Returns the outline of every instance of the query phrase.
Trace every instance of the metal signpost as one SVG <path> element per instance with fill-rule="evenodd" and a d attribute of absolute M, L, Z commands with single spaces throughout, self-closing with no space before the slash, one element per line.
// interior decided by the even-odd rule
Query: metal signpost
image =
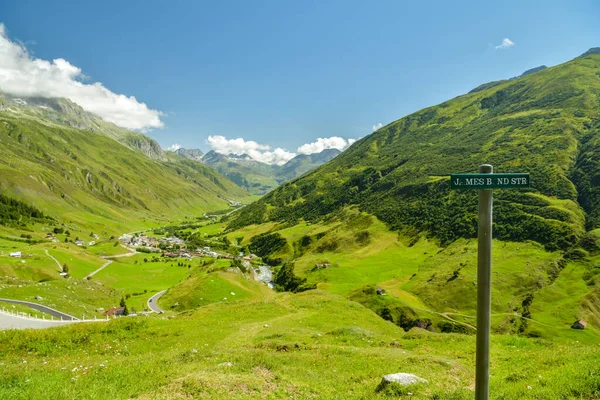
<path fill-rule="evenodd" d="M 458 190 L 464 190 L 475 189 L 479 190 L 478 239 L 477 300 L 476 366 L 475 400 L 487 400 L 489 396 L 489 363 L 491 300 L 491 277 L 493 200 L 492 189 L 497 188 L 528 188 L 530 184 L 530 174 L 520 173 L 494 174 L 492 165 L 484 164 L 479 167 L 479 174 L 451 174 L 451 189 Z"/>

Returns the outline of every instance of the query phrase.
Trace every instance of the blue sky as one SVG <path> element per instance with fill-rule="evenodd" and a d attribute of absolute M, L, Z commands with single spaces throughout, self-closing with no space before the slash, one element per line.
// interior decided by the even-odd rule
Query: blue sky
<path fill-rule="evenodd" d="M 433 105 L 466 92 L 484 82 L 518 75 L 527 69 L 544 64 L 550 66 L 570 60 L 591 47 L 600 46 L 600 4 L 596 1 L 505 1 L 492 5 L 487 2 L 315 1 L 114 1 L 88 2 L 68 1 L 46 2 L 21 0 L 0 6 L 0 18 L 11 41 L 24 43 L 32 57 L 51 61 L 60 57 L 80 69 L 89 83 L 98 82 L 115 93 L 132 96 L 152 109 L 165 113 L 159 118 L 165 126 L 148 131 L 164 148 L 176 142 L 187 148 L 211 149 L 206 140 L 209 135 L 221 135 L 228 139 L 238 138 L 295 152 L 300 145 L 328 137 L 357 138 L 370 134 L 375 124 L 386 124 L 422 108 Z M 515 45 L 496 49 L 506 37 Z"/>

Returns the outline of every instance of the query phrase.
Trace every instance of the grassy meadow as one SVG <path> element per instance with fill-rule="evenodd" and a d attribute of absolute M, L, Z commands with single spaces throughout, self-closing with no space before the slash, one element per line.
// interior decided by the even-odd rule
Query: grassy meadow
<path fill-rule="evenodd" d="M 93 276 L 91 281 L 101 282 L 105 286 L 110 287 L 131 296 L 127 301 L 129 307 L 140 311 L 146 308 L 147 300 L 155 293 L 167 289 L 185 279 L 189 273 L 187 265 L 198 264 L 197 260 L 192 261 L 179 259 L 161 259 L 155 263 L 151 254 L 139 253 L 130 257 L 113 258 L 112 263 Z M 180 262 L 185 262 L 186 266 L 177 266 Z"/>
<path fill-rule="evenodd" d="M 268 297 L 274 292 L 261 283 L 250 279 L 242 274 L 229 272 L 219 271 L 215 273 L 208 273 L 205 271 L 197 271 L 188 279 L 171 287 L 159 300 L 159 306 L 166 310 L 182 311 L 196 308 L 219 302 L 232 302 L 244 299 Z"/>
<path fill-rule="evenodd" d="M 217 303 L 181 314 L 178 318 L 154 317 L 123 318 L 106 323 L 77 324 L 62 328 L 27 332 L 5 331 L 0 333 L 0 356 L 4 370 L 0 377 L 0 399 L 44 398 L 48 392 L 61 399 L 177 399 L 200 398 L 229 399 L 263 398 L 332 399 L 397 398 L 432 399 L 471 399 L 473 395 L 475 336 L 452 334 L 437 334 L 415 329 L 407 333 L 356 303 L 323 291 L 311 291 L 300 294 L 278 294 L 267 298 Z M 491 399 L 569 399 L 596 398 L 600 396 L 600 347 L 573 342 L 568 344 L 509 335 L 493 335 L 491 345 Z M 384 375 L 398 372 L 413 373 L 429 381 L 407 389 L 393 387 L 388 392 L 376 393 L 375 389 Z"/>

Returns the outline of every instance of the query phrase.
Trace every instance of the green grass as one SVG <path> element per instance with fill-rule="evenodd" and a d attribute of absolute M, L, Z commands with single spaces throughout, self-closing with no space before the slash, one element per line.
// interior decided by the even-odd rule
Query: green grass
<path fill-rule="evenodd" d="M 43 398 L 48 395 L 63 399 L 85 398 L 104 399 L 168 399 L 191 398 L 229 399 L 270 398 L 376 399 L 389 397 L 374 392 L 383 375 L 398 372 L 414 373 L 426 379 L 428 383 L 411 388 L 413 399 L 469 399 L 473 397 L 475 338 L 471 336 L 425 333 L 417 330 L 407 334 L 356 303 L 321 291 L 311 291 L 299 295 L 281 294 L 269 299 L 213 304 L 171 319 L 141 317 L 125 318 L 107 323 L 85 324 L 41 331 L 0 332 L 0 358 L 4 364 L 0 380 L 0 397 L 8 399 Z M 491 370 L 490 391 L 492 399 L 543 399 L 547 400 L 593 398 L 600 396 L 600 348 L 579 343 L 562 343 L 504 335 L 493 335 L 491 343 Z M 219 366 L 229 361 L 232 366 Z"/>
<path fill-rule="evenodd" d="M 205 306 L 212 303 L 237 301 L 242 299 L 266 297 L 273 292 L 263 284 L 249 279 L 240 273 L 222 272 L 211 273 L 199 272 L 190 278 L 178 284 L 171 287 L 160 299 L 159 304 L 163 309 L 179 311 Z"/>
<path fill-rule="evenodd" d="M 115 239 L 114 241 L 109 241 L 97 243 L 96 245 L 87 247 L 88 252 L 102 257 L 115 255 L 126 254 L 130 252 L 125 248 L 119 244 L 116 247 L 115 244 L 119 242 Z"/>
<path fill-rule="evenodd" d="M 76 278 L 83 278 L 100 267 L 107 261 L 73 244 L 63 244 L 59 243 L 54 245 L 50 248 L 48 248 L 49 253 L 59 261 L 61 265 L 67 264 L 70 275 Z"/>
<path fill-rule="evenodd" d="M 243 236 L 245 242 L 249 242 L 253 236 L 267 231 L 275 231 L 287 239 L 287 247 L 268 257 L 278 257 L 295 263 L 295 273 L 324 290 L 352 298 L 380 313 L 384 304 L 355 295 L 368 285 L 385 288 L 391 307 L 408 308 L 420 318 L 429 318 L 435 328 L 438 321 L 452 321 L 475 326 L 476 298 L 477 240 L 460 239 L 443 248 L 435 239 L 396 233 L 390 230 L 373 216 L 350 209 L 333 215 L 325 222 L 313 224 L 302 222 L 291 227 L 271 222 L 263 225 L 250 225 L 227 234 L 230 239 Z M 589 268 L 600 263 L 596 255 L 583 262 L 566 262 L 559 251 L 549 252 L 541 245 L 532 241 L 518 243 L 493 240 L 492 292 L 492 325 L 496 332 L 514 333 L 573 341 L 574 336 L 587 343 L 597 340 L 600 335 L 600 308 L 595 306 L 598 296 L 596 283 L 584 277 Z M 569 328 L 576 319 L 584 319 L 590 323 L 583 335 Z M 315 264 L 331 263 L 329 269 L 314 269 Z M 301 237 L 309 236 L 308 246 L 302 247 Z M 575 209 L 573 215 L 574 221 L 581 216 Z M 524 303 L 530 296 L 532 305 Z"/>
<path fill-rule="evenodd" d="M 320 288 L 339 294 L 344 295 L 357 288 L 369 284 L 375 284 L 402 277 L 408 277 L 417 272 L 420 264 L 431 254 L 438 250 L 437 246 L 424 238 L 411 247 L 407 247 L 398 241 L 396 233 L 383 234 L 375 239 L 373 245 L 347 252 L 335 252 L 311 253 L 299 258 L 296 263 L 297 271 L 301 274 L 307 276 L 310 282 L 319 283 Z M 314 266 L 325 262 L 332 264 L 331 268 L 324 270 L 310 271 Z"/>
<path fill-rule="evenodd" d="M 570 262 L 553 284 L 542 289 L 537 293 L 532 305 L 532 314 L 534 319 L 543 323 L 534 328 L 546 336 L 559 335 L 569 340 L 577 340 L 592 343 L 598 343 L 598 337 L 600 330 L 593 322 L 597 320 L 598 316 L 592 314 L 583 307 L 583 299 L 595 289 L 588 286 L 582 278 L 585 272 L 586 262 Z M 571 324 L 580 318 L 589 322 L 588 327 L 584 332 L 578 332 L 570 329 Z M 600 261 L 600 257 L 596 257 L 590 261 L 594 266 Z"/>
<path fill-rule="evenodd" d="M 34 250 L 30 247 L 23 247 L 19 249 L 22 253 L 22 258 L 14 258 L 7 255 L 0 256 L 0 276 L 10 276 L 33 281 L 39 281 L 44 280 L 57 279 L 59 271 L 56 263 L 52 260 L 43 252 L 38 250 Z"/>
<path fill-rule="evenodd" d="M 267 223 L 259 225 L 250 225 L 236 230 L 228 233 L 224 236 L 227 236 L 231 243 L 236 243 L 238 238 L 242 238 L 241 245 L 249 245 L 251 238 L 258 235 L 269 231 L 275 228 L 279 224 L 273 223 Z"/>
<path fill-rule="evenodd" d="M 152 255 L 141 253 L 131 257 L 113 258 L 114 262 L 93 276 L 91 280 L 101 282 L 106 286 L 116 289 L 123 293 L 132 295 L 127 302 L 129 307 L 140 311 L 146 308 L 147 300 L 156 292 L 167 289 L 172 286 L 180 282 L 188 276 L 190 270 L 186 267 L 181 267 L 177 266 L 177 262 L 183 262 L 197 265 L 197 260 L 191 261 L 179 259 L 174 259 L 166 261 L 154 262 L 144 262 L 144 257 L 148 260 L 152 260 Z"/>
<path fill-rule="evenodd" d="M 203 234 L 204 235 L 216 235 L 222 232 L 225 228 L 225 224 L 223 223 L 210 223 L 212 224 L 207 224 L 199 228 L 193 230 L 193 232 L 199 232 Z"/>

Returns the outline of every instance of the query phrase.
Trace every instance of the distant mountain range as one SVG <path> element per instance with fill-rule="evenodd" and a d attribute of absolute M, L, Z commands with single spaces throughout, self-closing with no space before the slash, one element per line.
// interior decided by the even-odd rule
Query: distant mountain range
<path fill-rule="evenodd" d="M 175 153 L 176 153 L 183 157 L 197 161 L 201 162 L 204 155 L 204 154 L 201 150 L 195 149 L 190 150 L 181 148 L 175 151 Z"/>
<path fill-rule="evenodd" d="M 178 155 L 201 162 L 227 177 L 239 186 L 256 195 L 263 195 L 269 192 L 281 184 L 301 176 L 335 158 L 341 151 L 334 149 L 327 149 L 322 152 L 308 155 L 302 154 L 295 157 L 282 166 L 271 165 L 254 160 L 245 154 L 241 155 L 230 154 L 226 155 L 211 150 L 204 155 L 201 150 L 181 148 L 175 151 Z"/>

